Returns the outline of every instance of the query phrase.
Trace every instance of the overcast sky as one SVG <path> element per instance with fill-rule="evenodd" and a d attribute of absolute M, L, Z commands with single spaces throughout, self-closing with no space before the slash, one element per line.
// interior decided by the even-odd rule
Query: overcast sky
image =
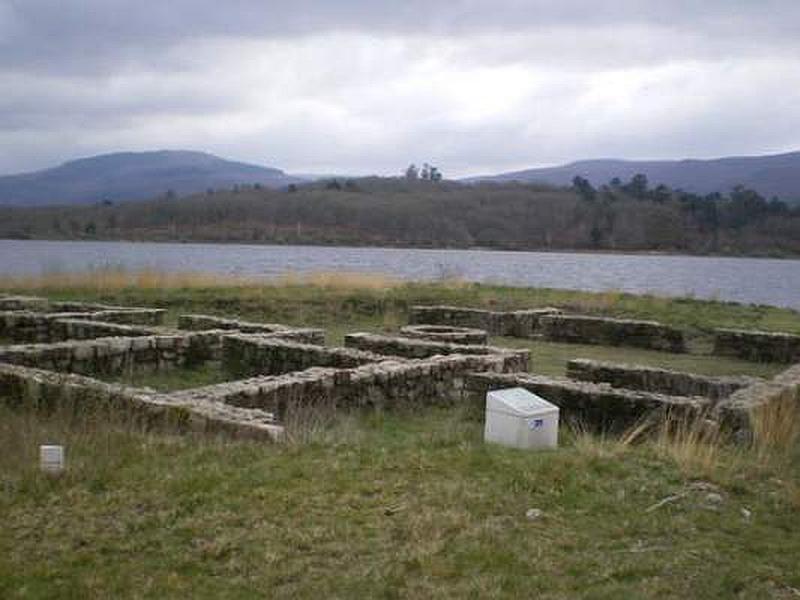
<path fill-rule="evenodd" d="M 800 149 L 800 0 L 492 0 L 467 0 L 383 2 L 376 0 L 0 0 L 0 174 L 42 168 L 73 158 L 111 151 L 176 148 L 204 150 L 293 172 L 398 173 L 410 162 L 432 162 L 448 176 L 496 172 L 589 158 L 677 158 L 769 153 Z"/>

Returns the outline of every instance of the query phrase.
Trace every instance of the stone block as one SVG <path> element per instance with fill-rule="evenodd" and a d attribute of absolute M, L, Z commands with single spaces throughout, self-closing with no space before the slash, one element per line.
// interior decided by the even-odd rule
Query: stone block
<path fill-rule="evenodd" d="M 728 329 L 716 329 L 714 340 L 714 353 L 723 356 L 730 356 L 747 360 L 762 362 L 768 362 L 791 363 L 800 361 L 800 335 L 786 333 Z"/>

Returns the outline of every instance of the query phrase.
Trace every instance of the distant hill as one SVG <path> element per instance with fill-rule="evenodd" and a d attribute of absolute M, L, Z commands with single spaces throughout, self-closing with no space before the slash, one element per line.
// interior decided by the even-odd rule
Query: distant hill
<path fill-rule="evenodd" d="M 554 185 L 570 185 L 574 176 L 579 175 L 587 179 L 595 186 L 606 183 L 616 176 L 626 181 L 639 172 L 645 174 L 652 186 L 664 184 L 670 187 L 701 194 L 716 192 L 726 193 L 738 183 L 755 190 L 768 199 L 775 196 L 787 202 L 800 203 L 800 151 L 776 155 L 745 157 L 730 157 L 710 160 L 636 161 L 604 159 L 580 161 L 561 166 L 546 168 L 537 168 L 488 176 L 470 178 L 466 181 L 513 181 L 546 183 Z"/>
<path fill-rule="evenodd" d="M 289 175 L 278 169 L 225 160 L 207 153 L 188 151 L 155 151 L 151 152 L 125 152 L 102 155 L 71 161 L 57 167 L 40 171 L 0 177 L 0 206 L 36 206 L 66 204 L 90 204 L 105 200 L 118 201 L 144 200 L 162 195 L 171 189 L 177 196 L 201 192 L 211 188 L 230 188 L 237 184 L 258 184 L 272 188 L 280 188 L 303 180 Z"/>

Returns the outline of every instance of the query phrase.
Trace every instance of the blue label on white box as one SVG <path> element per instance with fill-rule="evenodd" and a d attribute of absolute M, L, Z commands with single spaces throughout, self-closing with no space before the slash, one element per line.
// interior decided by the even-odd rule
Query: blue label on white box
<path fill-rule="evenodd" d="M 533 419 L 529 419 L 528 422 L 528 426 L 530 430 L 534 430 L 540 428 L 544 426 L 544 420 L 539 418 L 535 418 Z"/>

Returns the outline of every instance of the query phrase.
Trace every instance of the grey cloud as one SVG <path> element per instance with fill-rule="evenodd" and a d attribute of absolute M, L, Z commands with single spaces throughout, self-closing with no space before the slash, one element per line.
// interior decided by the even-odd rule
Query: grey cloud
<path fill-rule="evenodd" d="M 133 2 L 126 0 L 88 0 L 66 3 L 60 0 L 5 0 L 0 21 L 11 24 L 0 28 L 2 49 L 0 63 L 10 67 L 23 65 L 32 70 L 109 71 L 127 63 L 158 65 L 161 52 L 172 45 L 204 38 L 277 38 L 345 31 L 381 35 L 455 36 L 482 33 L 535 33 L 556 39 L 562 29 L 571 37 L 558 42 L 580 48 L 582 36 L 603 28 L 645 27 L 684 32 L 713 46 L 723 40 L 742 49 L 788 45 L 795 47 L 800 33 L 800 4 L 791 0 L 707 0 L 703 2 L 684 0 L 665 2 L 661 0 L 560 0 L 497 0 L 491 3 L 472 0 L 408 0 L 402 3 L 387 3 L 370 0 L 304 0 L 264 2 L 260 0 L 172 0 L 168 2 Z M 659 49 L 668 54 L 681 48 L 666 39 Z"/>
<path fill-rule="evenodd" d="M 452 174 L 467 174 L 602 156 L 665 158 L 783 150 L 799 145 L 800 121 L 794 108 L 800 101 L 800 3 L 793 0 L 644 1 L 438 0 L 386 3 L 364 0 L 218 1 L 0 0 L 0 173 L 37 167 L 86 154 L 130 148 L 191 147 L 294 170 L 393 173 L 409 160 L 432 160 Z"/>

